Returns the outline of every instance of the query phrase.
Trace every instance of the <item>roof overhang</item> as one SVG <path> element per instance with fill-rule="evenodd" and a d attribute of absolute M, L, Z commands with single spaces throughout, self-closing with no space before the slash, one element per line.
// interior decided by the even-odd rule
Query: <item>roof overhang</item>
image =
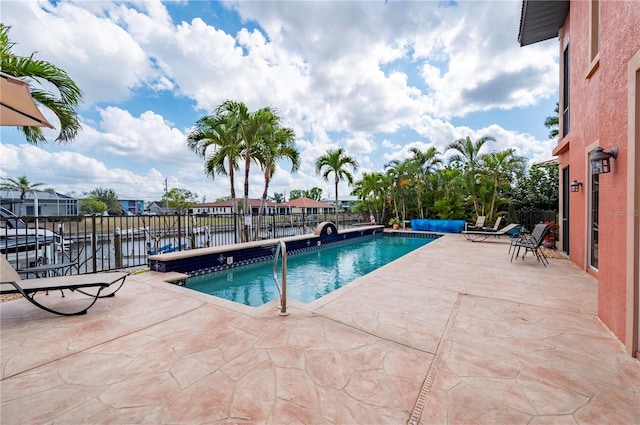
<path fill-rule="evenodd" d="M 560 28 L 563 26 L 569 11 L 570 4 L 570 0 L 522 0 L 521 16 L 518 40 L 521 46 L 524 46 L 557 37 Z"/>

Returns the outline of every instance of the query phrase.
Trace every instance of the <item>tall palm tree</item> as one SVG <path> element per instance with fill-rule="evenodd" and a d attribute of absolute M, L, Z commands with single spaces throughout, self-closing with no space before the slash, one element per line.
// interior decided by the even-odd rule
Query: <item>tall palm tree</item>
<path fill-rule="evenodd" d="M 426 151 L 424 152 L 419 149 L 414 147 L 408 151 L 412 154 L 411 161 L 413 161 L 417 167 L 417 173 L 414 180 L 417 196 L 418 209 L 420 218 L 424 218 L 424 212 L 422 204 L 423 196 L 429 189 L 429 180 L 430 176 L 437 168 L 441 161 L 437 156 L 441 155 L 435 147 L 431 147 Z"/>
<path fill-rule="evenodd" d="M 415 164 L 410 160 L 393 160 L 384 165 L 389 185 L 389 190 L 393 206 L 395 217 L 404 221 L 406 217 L 406 202 L 407 188 L 411 182 L 410 178 L 415 172 Z M 400 201 L 400 206 L 398 206 L 398 197 Z"/>
<path fill-rule="evenodd" d="M 316 173 L 320 175 L 328 182 L 330 174 L 334 173 L 335 195 L 335 212 L 336 226 L 338 226 L 338 185 L 341 179 L 346 179 L 349 185 L 353 184 L 354 180 L 354 175 L 349 171 L 348 167 L 354 172 L 358 170 L 359 165 L 356 159 L 348 155 L 343 148 L 339 148 L 329 150 L 323 155 L 316 160 L 315 167 Z"/>
<path fill-rule="evenodd" d="M 478 200 L 478 187 L 481 171 L 481 162 L 483 155 L 479 153 L 485 143 L 496 140 L 492 137 L 488 136 L 484 136 L 474 142 L 468 137 L 459 139 L 448 145 L 445 151 L 452 150 L 457 152 L 449 158 L 449 163 L 461 167 L 464 172 L 465 178 L 465 183 L 473 204 L 475 214 L 480 215 L 480 208 Z"/>
<path fill-rule="evenodd" d="M 515 149 L 511 148 L 486 155 L 484 160 L 488 176 L 490 177 L 491 193 L 491 197 L 490 206 L 488 210 L 488 219 L 494 221 L 500 192 L 504 189 L 509 188 L 511 183 L 518 177 L 524 174 L 525 167 L 527 162 L 525 158 L 515 154 Z"/>
<path fill-rule="evenodd" d="M 216 116 L 224 117 L 225 130 L 229 132 L 230 139 L 230 143 L 236 145 L 232 149 L 233 153 L 239 155 L 235 158 L 238 162 L 243 159 L 245 163 L 244 184 L 243 211 L 246 215 L 251 212 L 251 208 L 248 195 L 249 193 L 249 175 L 251 162 L 254 161 L 253 155 L 256 149 L 257 135 L 260 129 L 260 119 L 264 117 L 264 113 L 257 112 L 252 114 L 243 102 L 231 100 L 226 100 L 216 108 L 215 113 Z M 242 241 L 245 242 L 249 240 L 249 234 L 248 225 L 245 225 L 242 234 Z"/>
<path fill-rule="evenodd" d="M 189 149 L 205 160 L 205 173 L 215 179 L 216 174 L 228 176 L 230 185 L 230 191 L 232 206 L 232 213 L 237 215 L 238 209 L 235 187 L 235 172 L 238 168 L 241 155 L 241 147 L 237 139 L 237 135 L 227 112 L 219 107 L 213 114 L 202 117 L 196 123 L 195 129 L 188 135 L 187 144 Z M 239 230 L 236 226 L 236 236 Z"/>
<path fill-rule="evenodd" d="M 262 140 L 260 151 L 256 153 L 256 157 L 262 168 L 264 173 L 264 188 L 261 200 L 258 217 L 258 221 L 255 232 L 255 240 L 258 240 L 262 217 L 268 194 L 268 189 L 272 176 L 276 169 L 277 161 L 281 159 L 290 159 L 292 166 L 290 171 L 295 172 L 300 168 L 300 154 L 295 145 L 295 133 L 293 129 L 267 125 L 264 128 L 260 136 Z"/>
<path fill-rule="evenodd" d="M 251 163 L 254 162 L 259 163 L 260 157 L 260 153 L 265 151 L 264 144 L 269 142 L 262 136 L 267 128 L 277 126 L 279 119 L 274 110 L 269 107 L 264 107 L 252 113 L 248 112 L 246 106 L 242 103 L 237 103 L 237 120 L 236 124 L 242 148 L 242 154 L 245 160 L 244 175 L 244 214 L 251 214 L 252 209 L 249 198 L 249 178 Z M 245 241 L 249 241 L 249 226 L 245 223 L 243 236 Z"/>
<path fill-rule="evenodd" d="M 258 160 L 253 156 L 260 152 L 262 141 L 261 134 L 266 126 L 278 124 L 278 118 L 274 111 L 269 107 L 265 107 L 255 112 L 251 113 L 243 102 L 227 100 L 218 107 L 218 111 L 225 113 L 228 117 L 228 123 L 231 128 L 239 147 L 242 159 L 244 159 L 244 183 L 243 210 L 244 214 L 250 214 L 252 209 L 250 204 L 249 195 L 249 179 L 251 163 Z M 243 241 L 249 241 L 249 226 L 245 224 L 243 235 Z"/>
<path fill-rule="evenodd" d="M 28 82 L 48 83 L 56 88 L 60 95 L 56 95 L 45 89 L 31 87 L 31 95 L 37 103 L 53 112 L 58 118 L 60 122 L 60 131 L 55 141 L 61 143 L 69 142 L 75 138 L 81 126 L 76 109 L 82 99 L 82 92 L 65 71 L 46 61 L 34 59 L 34 53 L 27 57 L 17 56 L 10 51 L 15 44 L 10 41 L 8 34 L 10 27 L 0 23 L 0 70 Z M 40 127 L 20 127 L 28 142 L 35 145 L 47 142 Z"/>
<path fill-rule="evenodd" d="M 38 187 L 44 185 L 44 183 L 31 183 L 24 175 L 15 179 L 9 178 L 2 178 L 3 183 L 0 183 L 0 189 L 5 190 L 14 190 L 20 192 L 20 199 L 23 204 L 26 199 L 26 195 L 29 193 L 34 193 Z"/>

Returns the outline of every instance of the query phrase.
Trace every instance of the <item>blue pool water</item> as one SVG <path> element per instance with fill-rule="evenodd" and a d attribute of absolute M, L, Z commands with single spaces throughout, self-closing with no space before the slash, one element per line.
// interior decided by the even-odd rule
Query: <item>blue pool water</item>
<path fill-rule="evenodd" d="M 369 238 L 363 242 L 352 242 L 287 257 L 287 298 L 305 302 L 310 302 L 344 286 L 356 279 L 430 242 L 435 239 L 380 236 Z M 273 279 L 273 260 L 187 279 L 186 287 L 198 291 L 250 306 L 259 306 L 280 297 Z M 280 263 L 277 277 L 281 280 Z"/>

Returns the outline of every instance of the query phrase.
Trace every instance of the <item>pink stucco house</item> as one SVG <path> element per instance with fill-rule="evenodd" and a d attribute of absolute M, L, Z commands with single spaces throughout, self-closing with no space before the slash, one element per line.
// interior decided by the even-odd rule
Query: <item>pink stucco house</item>
<path fill-rule="evenodd" d="M 522 46 L 557 37 L 559 42 L 560 132 L 557 147 L 553 150 L 560 163 L 560 248 L 565 251 L 572 262 L 596 278 L 598 282 L 598 316 L 624 344 L 629 354 L 640 358 L 639 347 L 640 203 L 640 3 L 636 0 L 523 0 L 518 41 Z"/>

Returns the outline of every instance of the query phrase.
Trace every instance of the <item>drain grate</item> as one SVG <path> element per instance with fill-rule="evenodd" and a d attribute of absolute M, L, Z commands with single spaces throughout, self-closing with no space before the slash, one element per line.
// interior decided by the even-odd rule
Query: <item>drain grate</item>
<path fill-rule="evenodd" d="M 423 384 L 411 414 L 407 422 L 410 425 L 418 425 L 425 405 L 436 375 L 443 355 L 448 345 L 448 340 L 463 297 L 466 294 L 458 294 L 457 298 L 444 330 L 442 337 L 439 343 Z"/>
<path fill-rule="evenodd" d="M 407 422 L 408 425 L 418 425 L 422 416 L 424 407 L 426 403 L 441 361 L 443 355 L 450 344 L 449 337 L 459 309 L 464 296 L 470 296 L 475 298 L 495 301 L 522 306 L 579 315 L 594 316 L 590 314 L 559 308 L 542 306 L 504 299 L 491 297 L 465 294 L 458 294 L 441 339 L 436 350 L 435 354 L 422 387 L 410 416 Z"/>

